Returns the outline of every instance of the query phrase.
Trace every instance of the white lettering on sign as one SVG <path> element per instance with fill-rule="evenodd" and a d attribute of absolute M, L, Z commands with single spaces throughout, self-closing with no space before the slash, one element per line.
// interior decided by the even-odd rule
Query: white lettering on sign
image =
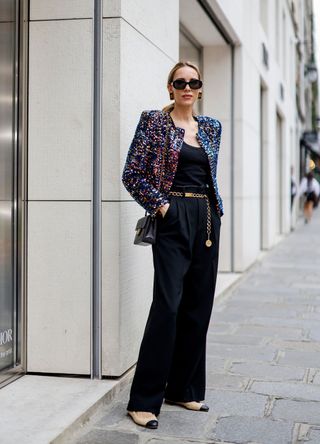
<path fill-rule="evenodd" d="M 9 348 L 9 349 L 3 352 L 0 352 L 0 359 L 4 358 L 8 356 L 13 353 L 13 352 L 12 348 Z"/>
<path fill-rule="evenodd" d="M 2 345 L 7 344 L 7 343 L 12 341 L 12 329 L 8 329 L 6 330 L 0 331 L 0 345 Z"/>

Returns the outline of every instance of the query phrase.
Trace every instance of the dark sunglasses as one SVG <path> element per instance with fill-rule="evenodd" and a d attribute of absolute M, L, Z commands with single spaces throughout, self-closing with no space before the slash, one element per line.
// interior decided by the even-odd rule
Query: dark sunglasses
<path fill-rule="evenodd" d="M 178 79 L 174 81 L 173 80 L 172 84 L 174 88 L 178 90 L 182 90 L 185 89 L 186 85 L 188 84 L 190 88 L 194 90 L 197 89 L 201 88 L 203 83 L 201 80 L 197 79 L 193 79 L 188 82 L 185 82 L 187 81 L 180 79 Z"/>

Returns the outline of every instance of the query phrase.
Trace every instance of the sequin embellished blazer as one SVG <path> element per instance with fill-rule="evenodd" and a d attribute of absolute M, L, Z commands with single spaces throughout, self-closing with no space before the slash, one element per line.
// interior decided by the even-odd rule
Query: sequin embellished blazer
<path fill-rule="evenodd" d="M 168 195 L 173 182 L 178 163 L 179 155 L 183 142 L 185 129 L 175 126 L 174 122 L 169 113 L 161 110 L 144 110 L 141 114 L 135 133 L 128 152 L 122 175 L 122 181 L 129 194 L 150 214 L 155 214 L 162 205 L 170 202 Z M 216 175 L 221 133 L 221 124 L 219 120 L 207 116 L 199 115 L 193 118 L 198 121 L 197 140 L 208 156 L 212 181 L 210 187 L 218 213 L 221 217 L 224 213 L 222 200 L 219 194 Z M 162 164 L 162 155 L 164 151 L 167 131 L 168 135 L 167 149 L 162 172 L 161 184 L 159 186 L 160 178 L 159 170 Z"/>

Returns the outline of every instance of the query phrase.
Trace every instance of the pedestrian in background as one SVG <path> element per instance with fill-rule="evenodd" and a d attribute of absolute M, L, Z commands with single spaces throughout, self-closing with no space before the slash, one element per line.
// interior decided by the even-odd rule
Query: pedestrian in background
<path fill-rule="evenodd" d="M 294 200 L 295 197 L 297 193 L 297 187 L 294 175 L 294 168 L 295 167 L 291 166 L 291 211 L 292 211 Z"/>
<path fill-rule="evenodd" d="M 150 428 L 157 428 L 159 414 L 163 400 L 191 410 L 208 411 L 209 407 L 205 404 L 206 338 L 214 299 L 218 262 L 220 229 L 223 206 L 217 184 L 216 175 L 221 133 L 221 123 L 217 119 L 202 115 L 196 116 L 193 110 L 194 103 L 201 98 L 202 81 L 199 67 L 189 62 L 178 62 L 168 75 L 167 88 L 173 103 L 160 110 L 143 111 L 128 153 L 122 176 L 123 184 L 135 200 L 146 210 L 157 217 L 156 243 L 152 245 L 154 272 L 153 299 L 140 348 L 137 364 L 131 388 L 127 411 L 135 423 Z M 163 154 L 164 158 L 164 169 L 161 182 L 157 178 Z"/>
<path fill-rule="evenodd" d="M 315 179 L 312 171 L 309 171 L 302 179 L 300 184 L 299 191 L 299 197 L 303 195 L 305 197 L 303 209 L 304 213 L 305 223 L 308 223 L 311 219 L 313 211 L 313 208 L 317 207 L 320 195 L 320 187 L 319 182 Z"/>

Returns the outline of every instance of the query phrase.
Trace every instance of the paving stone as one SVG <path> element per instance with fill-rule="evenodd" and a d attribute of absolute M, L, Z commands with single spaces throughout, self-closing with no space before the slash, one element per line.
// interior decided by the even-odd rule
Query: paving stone
<path fill-rule="evenodd" d="M 312 340 L 316 341 L 320 341 L 320 335 L 319 326 L 317 329 L 313 328 L 312 327 L 309 331 L 308 337 Z"/>
<path fill-rule="evenodd" d="M 220 344 L 209 343 L 207 346 L 207 354 L 213 356 L 227 357 L 235 359 L 239 359 L 263 361 L 271 361 L 275 358 L 277 350 L 275 348 L 267 346 L 238 345 L 224 344 L 225 345 Z"/>
<path fill-rule="evenodd" d="M 233 373 L 245 375 L 249 376 L 256 379 L 261 379 L 269 381 L 278 381 L 291 380 L 302 381 L 305 373 L 305 370 L 301 368 L 289 367 L 283 366 L 276 364 L 272 364 L 256 362 L 240 362 L 233 363 L 230 369 L 229 368 L 229 373 Z"/>
<path fill-rule="evenodd" d="M 77 439 L 76 444 L 135 444 L 139 444 L 139 436 L 137 433 L 127 432 L 116 430 L 111 430 L 91 429 L 88 433 L 81 437 Z"/>
<path fill-rule="evenodd" d="M 283 296 L 279 296 L 278 294 L 270 293 L 261 293 L 257 294 L 257 291 L 245 292 L 240 291 L 239 293 L 235 294 L 228 298 L 228 301 L 244 301 L 248 302 L 255 303 L 258 301 L 265 302 L 282 302 L 283 298 Z"/>
<path fill-rule="evenodd" d="M 312 341 L 308 340 L 296 341 L 291 340 L 291 341 L 282 340 L 278 338 L 276 338 L 269 342 L 270 345 L 274 345 L 275 347 L 286 351 L 287 353 L 288 349 L 306 352 L 320 352 L 320 342 Z"/>
<path fill-rule="evenodd" d="M 252 384 L 249 391 L 262 394 L 274 395 L 285 398 L 297 399 L 307 400 L 320 401 L 320 387 L 313 384 L 298 383 L 288 382 L 263 382 L 257 381 Z"/>
<path fill-rule="evenodd" d="M 258 311 L 259 313 L 267 311 L 275 312 L 277 311 L 282 314 L 282 313 L 295 314 L 299 311 L 299 313 L 309 310 L 310 304 L 303 301 L 297 301 L 294 305 L 278 300 L 276 302 L 266 301 L 261 301 L 258 294 L 256 300 L 257 304 L 254 304 L 250 301 L 241 300 L 241 296 L 236 300 L 228 300 L 227 307 L 228 311 L 236 309 L 246 312 L 254 312 Z"/>
<path fill-rule="evenodd" d="M 212 312 L 210 324 L 210 329 L 212 324 L 216 321 L 219 323 L 226 323 L 229 327 L 231 322 L 237 324 L 242 321 L 241 320 L 245 319 L 245 315 L 243 313 L 240 317 L 238 313 L 233 313 L 219 312 L 217 308 L 214 308 Z"/>
<path fill-rule="evenodd" d="M 286 317 L 266 317 L 262 316 L 250 317 L 246 322 L 250 325 L 275 326 L 280 327 L 278 326 L 285 327 L 293 327 L 307 329 L 313 328 L 318 329 L 319 327 L 319 322 L 315 320 L 298 319 L 298 318 L 294 319 L 290 319 Z"/>
<path fill-rule="evenodd" d="M 309 305 L 319 304 L 320 302 L 320 297 L 315 294 L 301 294 L 301 292 L 294 294 L 290 293 L 292 292 L 288 292 L 288 294 L 282 296 L 284 302 L 288 303 L 289 304 L 296 304 L 297 302 L 302 303 L 306 303 Z"/>
<path fill-rule="evenodd" d="M 242 318 L 249 318 L 255 315 L 258 316 L 262 314 L 267 317 L 280 318 L 283 316 L 288 317 L 296 317 L 299 313 L 297 309 L 290 308 L 286 305 L 282 304 L 283 305 L 277 304 L 256 304 L 251 306 L 247 306 L 245 310 L 240 311 L 238 307 L 228 307 L 225 314 L 232 315 L 238 315 L 239 323 Z"/>
<path fill-rule="evenodd" d="M 303 271 L 305 272 L 304 274 L 308 275 L 308 272 L 313 271 L 318 271 L 318 266 L 315 262 L 313 263 L 305 259 L 303 263 L 300 259 L 300 261 L 293 261 L 287 264 L 278 262 L 275 265 L 275 260 L 274 263 L 270 263 L 268 259 L 266 258 L 263 263 L 264 267 L 264 268 L 268 268 L 273 270 L 277 270 L 281 269 L 280 273 L 285 269 L 287 269 L 289 275 L 292 272 L 296 274 L 297 268 L 299 268 L 299 271 Z"/>
<path fill-rule="evenodd" d="M 305 439 L 308 439 L 309 434 L 310 430 L 310 425 L 303 423 L 295 423 L 293 434 L 293 444 L 297 444 L 303 442 L 304 442 Z"/>
<path fill-rule="evenodd" d="M 308 319 L 320 321 L 320 313 L 316 312 L 310 312 L 302 314 L 302 318 L 308 320 Z"/>
<path fill-rule="evenodd" d="M 245 287 L 243 283 L 236 291 L 234 294 L 238 294 L 240 300 L 242 295 L 246 295 L 255 294 L 257 299 L 260 295 L 276 295 L 276 297 L 281 297 L 287 295 L 292 295 L 292 297 L 296 296 L 300 297 L 301 291 L 297 288 L 290 288 L 281 286 L 277 286 L 268 287 L 264 286 L 259 288 L 254 288 L 250 286 L 246 286 Z M 270 271 L 268 271 L 268 272 L 270 276 Z"/>
<path fill-rule="evenodd" d="M 165 438 L 150 438 L 152 439 L 146 441 L 144 444 L 194 444 L 213 444 L 215 443 L 211 440 L 199 440 L 197 439 L 196 441 L 192 439 L 183 439 L 183 442 L 180 438 L 175 438 L 171 439 L 167 437 L 163 437 Z M 114 443 L 117 444 L 119 443 Z"/>
<path fill-rule="evenodd" d="M 241 444 L 249 442 L 253 442 L 256 444 L 287 444 L 291 443 L 293 424 L 292 422 L 280 421 L 276 421 L 264 418 L 260 418 L 239 416 L 231 416 L 218 419 L 215 429 L 210 436 L 215 439 L 226 440 Z"/>
<path fill-rule="evenodd" d="M 235 333 L 235 334 L 240 335 L 249 335 L 261 337 L 276 337 L 284 339 L 301 339 L 304 334 L 303 328 L 278 327 L 273 326 L 265 327 L 261 325 L 240 325 Z"/>
<path fill-rule="evenodd" d="M 319 286 L 318 288 L 310 289 L 304 289 L 303 291 L 303 295 L 306 296 L 315 295 L 313 296 L 319 297 Z M 320 266 L 318 266 L 318 270 L 320 267 Z"/>
<path fill-rule="evenodd" d="M 248 383 L 249 379 L 235 375 L 214 373 L 209 371 L 206 376 L 206 386 L 209 388 L 216 388 L 233 389 L 237 389 L 241 391 L 244 390 Z"/>
<path fill-rule="evenodd" d="M 312 382 L 314 384 L 320 385 L 320 371 L 317 371 L 315 375 Z"/>
<path fill-rule="evenodd" d="M 274 271 L 274 268 L 270 267 L 267 262 L 263 262 L 260 267 L 256 267 L 252 268 L 250 273 L 247 274 L 247 278 L 239 288 L 240 290 L 243 289 L 252 288 L 262 292 L 267 290 L 269 287 L 273 288 L 277 286 L 282 288 L 286 288 L 282 285 L 285 280 L 281 278 L 285 276 L 285 273 L 279 273 L 277 266 L 275 269 L 275 273 L 270 273 L 270 270 Z M 263 285 L 260 283 L 263 282 Z"/>
<path fill-rule="evenodd" d="M 218 373 L 222 373 L 226 371 L 226 368 L 230 367 L 229 366 L 229 360 L 218 356 L 207 356 L 206 361 L 206 367 L 207 371 L 217 372 Z"/>
<path fill-rule="evenodd" d="M 171 412 L 176 411 L 181 412 L 181 407 L 178 405 L 171 405 L 164 402 L 163 403 L 161 407 L 161 413 L 164 412 Z"/>
<path fill-rule="evenodd" d="M 299 367 L 310 368 L 308 367 L 320 368 L 320 353 L 310 352 L 306 352 L 294 350 L 286 350 L 283 357 L 282 355 L 278 360 L 279 364 L 288 365 L 294 365 Z"/>
<path fill-rule="evenodd" d="M 207 335 L 209 339 L 212 335 L 213 336 L 221 334 L 225 334 L 229 333 L 232 329 L 230 325 L 224 323 L 222 324 L 218 324 L 217 322 L 213 322 L 215 323 L 210 324 L 210 329 L 209 327 Z"/>
<path fill-rule="evenodd" d="M 253 336 L 236 335 L 234 334 L 224 335 L 220 334 L 218 335 L 213 335 L 209 337 L 208 338 L 208 343 L 219 343 L 240 344 L 244 345 L 245 344 L 258 345 L 263 342 L 261 337 Z"/>
<path fill-rule="evenodd" d="M 294 283 L 292 284 L 293 288 L 297 287 L 304 289 L 319 289 L 318 284 L 318 283 L 307 282 L 303 282 L 299 281 L 300 282 Z"/>
<path fill-rule="evenodd" d="M 275 419 L 288 419 L 292 420 L 296 422 L 305 422 L 310 423 L 316 425 L 320 425 L 320 403 L 312 401 L 298 401 L 292 400 L 283 399 L 279 400 L 276 400 L 271 413 L 271 417 Z"/>
<path fill-rule="evenodd" d="M 150 440 L 146 441 L 146 443 L 144 444 L 176 444 L 178 443 L 177 439 L 163 438 L 164 439 L 152 438 Z M 191 442 L 192 444 L 192 441 L 189 441 L 189 443 Z M 199 442 L 198 440 L 197 442 Z"/>
<path fill-rule="evenodd" d="M 210 408 L 210 414 L 218 416 L 234 415 L 253 416 L 259 416 L 263 417 L 266 403 L 267 403 L 268 397 L 264 395 L 258 395 L 253 393 L 222 390 L 207 389 L 205 399 Z"/>
<path fill-rule="evenodd" d="M 170 437 L 178 437 L 184 439 L 196 438 L 198 439 L 205 438 L 204 434 L 207 426 L 212 420 L 212 415 L 207 412 L 200 412 L 188 410 L 181 407 L 179 411 L 161 411 L 159 418 L 159 426 L 157 430 L 157 436 L 161 437 L 164 435 Z"/>
<path fill-rule="evenodd" d="M 319 444 L 320 442 L 320 430 L 318 429 L 311 429 L 309 434 L 309 438 L 308 440 L 303 442 L 303 444 Z"/>
<path fill-rule="evenodd" d="M 241 293 L 255 292 L 257 295 L 262 294 L 268 293 L 280 295 L 287 294 L 296 294 L 300 294 L 300 290 L 297 288 L 290 288 L 279 285 L 268 286 L 264 285 L 263 287 L 259 286 L 254 287 L 251 285 L 248 287 L 244 287 L 242 283 L 241 288 Z"/>
<path fill-rule="evenodd" d="M 268 327 L 252 325 L 242 325 L 237 328 L 236 335 L 251 335 L 261 337 L 278 337 L 284 339 L 301 339 L 304 333 L 303 329 L 299 328 L 283 327 Z"/>

